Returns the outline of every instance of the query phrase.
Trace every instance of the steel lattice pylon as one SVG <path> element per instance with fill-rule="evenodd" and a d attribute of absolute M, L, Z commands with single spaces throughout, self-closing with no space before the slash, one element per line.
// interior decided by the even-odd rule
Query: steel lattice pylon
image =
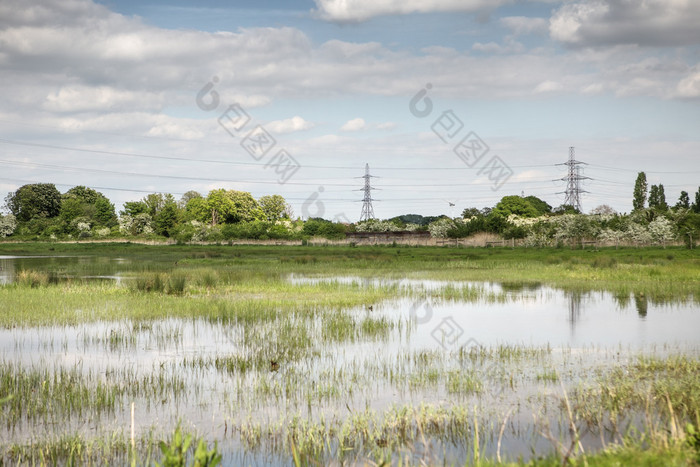
<path fill-rule="evenodd" d="M 371 190 L 374 190 L 371 186 L 370 180 L 373 176 L 370 175 L 370 170 L 368 164 L 366 164 L 365 172 L 364 176 L 359 178 L 364 178 L 364 188 L 362 189 L 364 193 L 363 202 L 362 213 L 361 211 L 360 221 L 363 221 L 376 218 L 375 217 L 372 204 Z"/>
<path fill-rule="evenodd" d="M 560 179 L 567 182 L 567 186 L 564 192 L 565 196 L 564 204 L 573 206 L 577 211 L 582 212 L 581 195 L 583 193 L 589 193 L 581 188 L 581 180 L 589 179 L 591 178 L 581 175 L 581 165 L 586 163 L 575 160 L 575 152 L 573 146 L 569 148 L 569 160 L 566 162 L 558 165 L 566 165 L 568 168 L 567 176 Z"/>

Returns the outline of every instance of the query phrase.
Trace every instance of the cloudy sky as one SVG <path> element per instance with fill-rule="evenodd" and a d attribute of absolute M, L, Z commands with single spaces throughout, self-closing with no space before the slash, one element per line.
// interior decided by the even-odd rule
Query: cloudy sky
<path fill-rule="evenodd" d="M 566 166 L 571 145 L 582 164 L 584 211 L 605 203 L 624 213 L 631 209 L 632 186 L 638 171 L 646 171 L 650 184 L 663 183 L 672 205 L 682 189 L 694 194 L 700 181 L 700 2 L 689 0 L 536 1 L 487 0 L 206 0 L 194 3 L 175 0 L 0 0 L 0 196 L 32 181 L 55 183 L 61 192 L 81 183 L 102 191 L 118 205 L 153 192 L 185 193 L 222 187 L 248 191 L 257 197 L 278 192 L 291 202 L 296 215 L 358 220 L 365 164 L 370 164 L 377 218 L 407 213 L 457 215 L 465 207 L 493 206 L 504 195 L 537 195 L 556 207 L 564 202 Z"/>

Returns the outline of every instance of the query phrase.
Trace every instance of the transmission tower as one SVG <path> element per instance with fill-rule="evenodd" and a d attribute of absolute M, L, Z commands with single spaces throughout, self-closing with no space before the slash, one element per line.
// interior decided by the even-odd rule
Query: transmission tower
<path fill-rule="evenodd" d="M 573 146 L 569 148 L 569 159 L 567 162 L 555 165 L 564 165 L 568 166 L 568 171 L 567 176 L 560 179 L 567 182 L 567 186 L 565 192 L 558 192 L 566 194 L 564 204 L 572 206 L 580 212 L 582 212 L 581 198 L 580 194 L 589 193 L 581 188 L 581 180 L 589 179 L 591 178 L 581 175 L 581 165 L 587 164 L 586 163 L 575 160 L 575 153 Z"/>
<path fill-rule="evenodd" d="M 365 174 L 363 177 L 356 177 L 359 178 L 364 178 L 364 189 L 359 189 L 364 192 L 362 212 L 361 211 L 360 221 L 374 219 L 375 217 L 372 204 L 373 200 L 371 196 L 371 192 L 374 188 L 371 187 L 370 179 L 375 177 L 370 174 L 369 165 L 366 163 Z"/>

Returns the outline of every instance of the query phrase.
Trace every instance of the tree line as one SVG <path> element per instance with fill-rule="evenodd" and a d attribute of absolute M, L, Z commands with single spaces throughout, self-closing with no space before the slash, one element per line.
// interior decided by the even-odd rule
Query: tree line
<path fill-rule="evenodd" d="M 527 246 L 551 246 L 595 241 L 611 244 L 631 243 L 636 245 L 663 244 L 681 240 L 692 248 L 700 235 L 700 187 L 691 202 L 688 192 L 682 191 L 678 200 L 672 207 L 667 203 L 663 184 L 648 186 L 645 173 L 639 172 L 632 193 L 633 211 L 628 214 L 619 214 L 605 204 L 596 208 L 586 215 L 578 212 L 571 206 L 564 205 L 554 208 L 540 198 L 533 196 L 504 196 L 494 207 L 466 208 L 458 218 L 408 214 L 384 220 L 375 219 L 354 224 L 344 224 L 317 218 L 304 220 L 294 217 L 292 209 L 282 195 L 267 195 L 256 199 L 248 192 L 217 188 L 204 195 L 190 190 L 179 199 L 168 193 L 150 193 L 140 200 L 126 202 L 119 214 L 109 199 L 98 191 L 84 186 L 76 186 L 61 194 L 51 183 L 25 184 L 5 198 L 6 215 L 0 215 L 0 237 L 34 240 L 140 237 L 153 238 L 173 238 L 179 242 L 220 241 L 239 239 L 259 239 L 302 240 L 317 236 L 332 239 L 341 239 L 351 232 L 429 231 L 431 236 L 439 238 L 463 238 L 482 232 L 495 234 L 507 239 L 520 239 Z"/>

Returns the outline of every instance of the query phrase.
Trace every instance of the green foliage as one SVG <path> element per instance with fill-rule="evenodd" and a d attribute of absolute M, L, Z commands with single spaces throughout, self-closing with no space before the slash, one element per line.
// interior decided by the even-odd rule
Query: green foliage
<path fill-rule="evenodd" d="M 117 225 L 117 218 L 115 212 L 115 207 L 108 199 L 104 197 L 100 197 L 95 201 L 94 205 L 95 209 L 95 213 L 94 218 L 97 224 L 108 227 L 112 227 Z"/>
<path fill-rule="evenodd" d="M 700 186 L 695 194 L 695 197 L 694 202 L 691 206 L 691 210 L 695 213 L 696 213 L 700 214 Z"/>
<path fill-rule="evenodd" d="M 179 217 L 179 211 L 177 205 L 173 199 L 168 199 L 158 212 L 156 214 L 153 220 L 154 230 L 156 234 L 169 237 L 175 232 L 175 228 Z"/>
<path fill-rule="evenodd" d="M 528 199 L 518 196 L 504 196 L 493 209 L 492 214 L 497 214 L 504 217 L 507 217 L 512 214 L 522 217 L 537 217 L 541 213 Z M 538 203 L 541 209 L 547 209 L 542 204 Z M 543 202 L 547 207 L 546 203 Z"/>
<path fill-rule="evenodd" d="M 552 212 L 552 206 L 551 206 L 540 198 L 531 195 L 524 198 L 527 201 L 535 208 L 539 216 L 548 214 Z"/>
<path fill-rule="evenodd" d="M 134 217 L 140 214 L 147 213 L 148 207 L 144 202 L 140 201 L 130 201 L 125 203 L 124 204 L 124 208 L 121 214 L 130 216 Z"/>
<path fill-rule="evenodd" d="M 678 202 L 677 203 L 674 207 L 677 209 L 690 209 L 690 204 L 689 195 L 687 191 L 681 191 Z"/>
<path fill-rule="evenodd" d="M 187 466 L 198 467 L 215 467 L 221 463 L 222 457 L 218 450 L 217 444 L 210 450 L 207 449 L 207 445 L 204 440 L 200 440 L 194 453 L 194 458 L 191 463 L 187 463 L 188 455 L 193 438 L 191 434 L 183 435 L 180 426 L 178 425 L 169 444 L 163 441 L 159 444 L 162 455 L 161 461 L 155 464 L 160 467 L 183 467 Z"/>
<path fill-rule="evenodd" d="M 635 182 L 633 194 L 633 211 L 644 209 L 647 197 L 647 183 L 646 174 L 643 172 L 639 172 L 637 178 Z"/>
<path fill-rule="evenodd" d="M 34 219 L 55 217 L 59 214 L 61 207 L 61 196 L 54 184 L 29 184 L 21 187 L 15 192 L 9 194 L 6 198 L 7 207 L 19 222 L 26 222 Z"/>
<path fill-rule="evenodd" d="M 289 211 L 290 209 L 285 199 L 280 195 L 270 195 L 266 196 L 263 196 L 257 201 L 263 213 L 264 219 L 270 222 L 274 222 L 278 220 L 289 218 Z"/>
<path fill-rule="evenodd" d="M 340 239 L 345 238 L 347 229 L 344 224 L 336 223 L 319 218 L 312 218 L 306 221 L 302 230 L 302 234 L 309 237 L 317 236 L 332 239 Z"/>

